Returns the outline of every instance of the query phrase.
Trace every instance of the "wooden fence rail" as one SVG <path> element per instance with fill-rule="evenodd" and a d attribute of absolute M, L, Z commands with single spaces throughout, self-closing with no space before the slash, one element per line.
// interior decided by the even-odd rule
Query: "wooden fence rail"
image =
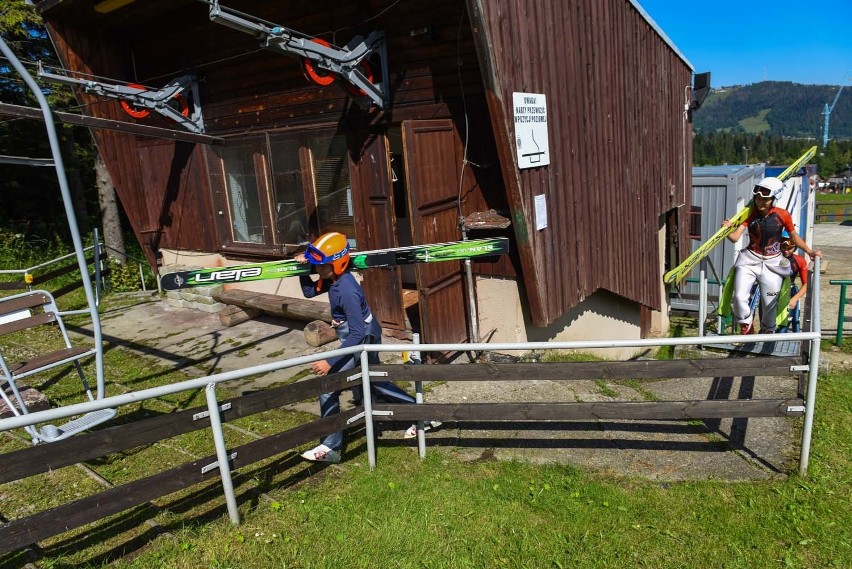
<path fill-rule="evenodd" d="M 393 416 L 375 415 L 375 421 L 412 421 L 423 420 L 503 422 L 576 421 L 623 419 L 686 419 L 797 416 L 804 412 L 801 396 L 782 399 L 737 399 L 731 400 L 516 403 L 467 403 L 407 405 L 374 404 L 375 411 L 392 411 Z M 450 381 L 631 379 L 750 377 L 802 376 L 802 372 L 791 368 L 802 363 L 799 357 L 747 357 L 609 362 L 566 362 L 454 365 L 371 365 L 371 371 L 387 372 L 387 376 L 376 377 L 374 381 Z M 0 554 L 13 551 L 190 487 L 219 478 L 215 454 L 54 508 L 0 525 Z M 207 406 L 113 426 L 61 441 L 7 453 L 0 456 L 0 484 L 82 462 L 88 461 L 211 426 L 208 418 L 192 417 L 207 410 Z M 321 419 L 227 450 L 232 455 L 231 470 L 237 470 L 287 451 L 335 431 L 360 426 L 363 407 L 357 407 L 332 418 Z M 308 399 L 323 393 L 354 386 L 345 379 L 351 372 L 312 378 L 282 387 L 253 393 L 227 401 L 231 407 L 221 413 L 223 423 Z"/>

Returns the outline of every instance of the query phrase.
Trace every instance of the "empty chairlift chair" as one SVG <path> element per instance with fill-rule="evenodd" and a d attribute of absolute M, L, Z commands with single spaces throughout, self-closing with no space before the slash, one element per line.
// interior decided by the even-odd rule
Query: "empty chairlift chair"
<path fill-rule="evenodd" d="M 44 337 L 31 338 L 26 346 L 39 354 L 23 361 L 8 361 L 8 356 L 0 348 L 0 396 L 14 415 L 30 414 L 17 382 L 24 378 L 57 367 L 71 364 L 75 366 L 85 392 L 90 401 L 95 399 L 86 379 L 81 363 L 82 359 L 96 355 L 97 347 L 73 347 L 62 319 L 62 314 L 50 293 L 42 289 L 0 298 L 0 336 L 24 331 L 23 342 L 27 342 L 27 332 L 46 326 L 55 326 L 60 334 L 65 347 L 57 350 L 45 351 L 40 344 Z M 35 425 L 24 427 L 35 443 L 57 441 L 102 423 L 115 416 L 115 409 L 104 409 L 91 412 L 58 426 L 49 424 L 39 428 Z"/>

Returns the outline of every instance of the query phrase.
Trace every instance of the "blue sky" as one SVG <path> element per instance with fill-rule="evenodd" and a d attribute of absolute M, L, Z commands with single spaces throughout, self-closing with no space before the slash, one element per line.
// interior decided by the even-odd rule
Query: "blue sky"
<path fill-rule="evenodd" d="M 794 2 L 787 0 L 714 0 L 710 2 L 661 0 L 638 0 L 638 2 L 693 65 L 697 73 L 710 71 L 712 87 L 756 83 L 764 80 L 787 81 L 806 84 L 852 85 L 852 0 L 815 0 Z"/>

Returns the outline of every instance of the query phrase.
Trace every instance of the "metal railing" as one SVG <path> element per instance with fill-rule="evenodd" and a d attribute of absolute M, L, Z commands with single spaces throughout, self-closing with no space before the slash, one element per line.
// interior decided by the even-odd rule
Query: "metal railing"
<path fill-rule="evenodd" d="M 65 265 L 64 261 L 74 258 L 76 262 L 77 253 L 69 253 L 31 266 L 19 269 L 0 269 L 0 275 L 21 275 L 21 282 L 10 288 L 32 290 L 33 286 L 45 283 L 71 272 L 80 270 L 78 265 Z M 103 255 L 104 245 L 95 241 L 94 245 L 83 248 L 83 255 L 93 252 L 92 263 L 95 274 L 95 287 L 94 294 L 96 307 L 99 303 L 102 292 L 100 275 L 102 271 L 101 262 Z M 35 276 L 35 272 L 61 264 L 65 266 L 41 276 Z M 63 294 L 83 286 L 81 281 L 76 286 L 61 290 Z M 88 309 L 68 312 L 68 314 L 83 313 L 89 313 Z M 61 296 L 61 294 L 54 295 Z"/>
<path fill-rule="evenodd" d="M 840 287 L 837 327 L 835 342 L 836 346 L 842 346 L 843 336 L 843 331 L 844 323 L 846 322 L 845 309 L 846 304 L 852 302 L 852 299 L 847 299 L 847 287 L 852 284 L 852 280 L 833 279 L 828 282 L 832 285 L 839 285 Z"/>
<path fill-rule="evenodd" d="M 110 288 L 109 278 L 111 273 L 111 268 L 106 262 L 107 252 L 111 251 L 120 254 L 138 265 L 140 285 L 142 291 L 148 291 L 145 275 L 145 269 L 148 265 L 146 261 L 120 251 L 107 245 L 99 239 L 98 230 L 94 229 L 94 244 L 83 249 L 84 255 L 92 252 L 91 265 L 94 275 L 93 281 L 96 306 L 99 306 L 102 297 Z M 31 290 L 33 286 L 45 283 L 80 269 L 75 265 L 66 265 L 45 275 L 36 276 L 36 272 L 61 264 L 75 257 L 76 253 L 69 253 L 31 266 L 19 269 L 0 269 L 0 275 L 21 275 L 21 283 L 5 283 L 10 289 L 21 290 L 27 289 Z M 75 286 L 65 287 L 55 296 L 59 296 L 82 287 L 82 282 L 78 281 Z M 67 314 L 88 313 L 88 309 L 68 312 Z M 157 275 L 148 268 L 149 272 L 153 281 L 157 282 Z"/>
<path fill-rule="evenodd" d="M 221 424 L 219 403 L 216 394 L 216 386 L 223 382 L 308 364 L 331 357 L 360 354 L 360 372 L 347 377 L 348 382 L 360 380 L 365 394 L 371 394 L 370 377 L 380 373 L 371 371 L 368 356 L 372 352 L 399 352 L 413 350 L 412 344 L 380 344 L 353 346 L 251 367 L 91 401 L 0 420 L 0 432 L 108 408 L 115 408 L 177 393 L 204 388 L 211 422 L 210 426 L 216 450 L 217 460 L 230 519 L 235 525 L 239 520 L 230 469 L 222 466 L 230 464 Z M 415 345 L 420 352 L 466 352 L 552 350 L 581 350 L 611 348 L 646 348 L 650 347 L 730 344 L 736 342 L 741 344 L 778 341 L 780 336 L 773 334 L 623 340 L 597 340 L 558 342 L 423 344 Z M 812 332 L 785 333 L 782 338 L 787 341 L 806 341 L 810 343 L 804 416 L 799 467 L 800 474 L 806 475 L 809 461 L 813 425 L 820 352 L 821 327 L 819 293 L 811 295 L 812 307 Z M 364 418 L 368 459 L 371 469 L 376 467 L 376 447 L 374 425 L 374 415 L 371 397 L 364 396 Z M 816 258 L 813 278 L 815 291 L 819 291 L 819 259 Z M 425 443 L 421 429 L 418 443 L 422 457 L 425 452 Z M 417 402 L 423 402 L 422 385 L 416 384 Z"/>

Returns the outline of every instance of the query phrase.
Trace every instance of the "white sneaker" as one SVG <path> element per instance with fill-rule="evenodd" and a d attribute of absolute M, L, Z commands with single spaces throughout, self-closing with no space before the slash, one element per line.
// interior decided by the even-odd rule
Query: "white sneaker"
<path fill-rule="evenodd" d="M 323 444 L 321 444 L 310 450 L 304 452 L 300 455 L 305 459 L 311 461 L 320 462 L 339 463 L 341 460 L 341 456 L 340 451 L 335 451 Z"/>
<path fill-rule="evenodd" d="M 406 430 L 404 434 L 404 438 L 408 439 L 417 437 L 417 424 L 413 424 Z M 424 421 L 424 432 L 429 431 L 442 425 L 442 421 Z"/>

